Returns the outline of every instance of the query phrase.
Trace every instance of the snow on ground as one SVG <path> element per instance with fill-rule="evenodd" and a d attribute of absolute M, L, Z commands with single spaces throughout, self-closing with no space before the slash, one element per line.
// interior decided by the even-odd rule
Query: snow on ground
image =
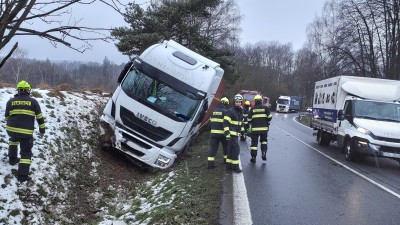
<path fill-rule="evenodd" d="M 53 155 L 58 152 L 63 150 L 61 141 L 66 135 L 70 126 L 78 126 L 82 136 L 88 135 L 85 131 L 91 131 L 87 120 L 78 118 L 94 116 L 92 111 L 97 105 L 105 102 L 107 99 L 99 95 L 91 93 L 61 92 L 65 98 L 56 95 L 47 90 L 42 90 L 34 89 L 32 94 L 38 101 L 45 119 L 46 127 L 46 135 L 40 140 L 38 125 L 35 120 L 34 145 L 32 150 L 33 154 L 31 169 L 31 175 L 33 182 L 27 182 L 20 184 L 17 180 L 15 175 L 19 165 L 11 166 L 8 162 L 8 136 L 5 128 L 6 124 L 4 116 L 7 101 L 16 94 L 15 88 L 4 88 L 0 90 L 0 183 L 1 187 L 0 196 L 0 224 L 21 224 L 26 219 L 32 224 L 43 224 L 43 219 L 39 213 L 46 204 L 40 205 L 35 204 L 35 197 L 44 202 L 49 199 L 47 193 L 52 193 L 53 198 L 55 194 L 50 190 L 48 184 L 60 174 L 56 169 L 56 163 Z M 67 191 L 57 193 L 58 198 L 62 200 Z M 24 211 L 30 212 L 28 218 L 24 218 Z M 24 193 L 34 200 L 24 199 Z"/>

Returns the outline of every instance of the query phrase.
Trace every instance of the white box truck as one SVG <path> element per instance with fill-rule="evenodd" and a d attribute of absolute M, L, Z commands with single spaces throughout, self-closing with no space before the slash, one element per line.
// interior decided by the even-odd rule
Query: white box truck
<path fill-rule="evenodd" d="M 101 119 L 111 134 L 103 140 L 113 148 L 121 152 L 138 165 L 145 167 L 168 168 L 173 164 L 178 154 L 185 150 L 194 136 L 198 134 L 201 127 L 207 120 L 211 108 L 218 103 L 216 95 L 222 93 L 222 79 L 224 71 L 219 64 L 173 41 L 169 40 L 152 46 L 147 49 L 139 56 L 126 65 L 118 79 L 119 85 L 105 107 Z"/>
<path fill-rule="evenodd" d="M 400 161 L 400 81 L 373 78 L 346 76 L 339 76 L 315 82 L 315 86 L 313 102 L 313 118 L 310 125 L 316 130 L 317 142 L 323 146 L 327 146 L 334 141 L 342 148 L 346 159 L 350 161 L 358 157 L 370 156 L 391 158 Z"/>

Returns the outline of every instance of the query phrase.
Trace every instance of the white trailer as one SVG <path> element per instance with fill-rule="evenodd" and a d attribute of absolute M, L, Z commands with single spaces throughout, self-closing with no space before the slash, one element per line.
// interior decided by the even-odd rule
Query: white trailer
<path fill-rule="evenodd" d="M 216 94 L 222 92 L 221 83 L 224 71 L 219 64 L 198 54 L 171 40 L 151 46 L 138 57 L 126 65 L 118 80 L 120 84 L 107 104 L 103 112 L 101 119 L 111 130 L 110 140 L 112 148 L 122 152 L 130 159 L 142 166 L 148 166 L 165 169 L 171 166 L 179 153 L 184 151 L 206 120 L 207 111 L 217 103 Z"/>
<path fill-rule="evenodd" d="M 360 156 L 370 156 L 391 158 L 400 161 L 400 81 L 374 78 L 357 77 L 349 76 L 339 76 L 315 82 L 315 86 L 313 102 L 313 117 L 311 125 L 316 131 L 317 141 L 320 145 L 327 146 L 333 141 L 337 141 L 338 145 L 343 149 L 346 159 L 350 161 Z"/>

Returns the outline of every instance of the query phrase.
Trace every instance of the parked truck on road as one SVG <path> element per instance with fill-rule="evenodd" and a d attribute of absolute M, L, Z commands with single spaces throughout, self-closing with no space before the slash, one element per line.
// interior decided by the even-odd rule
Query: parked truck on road
<path fill-rule="evenodd" d="M 286 113 L 295 112 L 299 111 L 301 107 L 301 97 L 295 96 L 280 96 L 276 102 L 276 112 L 282 112 Z"/>
<path fill-rule="evenodd" d="M 127 64 L 118 79 L 119 85 L 105 107 L 101 119 L 111 134 L 105 135 L 104 143 L 121 152 L 138 165 L 146 167 L 167 168 L 173 164 L 178 154 L 185 150 L 193 137 L 197 135 L 201 127 L 208 121 L 207 116 L 218 103 L 218 99 L 222 92 L 222 79 L 224 72 L 219 64 L 171 40 L 151 46 L 139 56 Z"/>
<path fill-rule="evenodd" d="M 315 86 L 313 102 L 313 118 L 310 125 L 316 130 L 317 142 L 323 146 L 327 146 L 332 142 L 337 141 L 337 143 L 343 150 L 346 160 L 350 161 L 357 158 L 367 156 L 383 157 L 394 159 L 400 162 L 400 81 L 372 78 L 345 76 L 339 76 L 315 82 Z"/>

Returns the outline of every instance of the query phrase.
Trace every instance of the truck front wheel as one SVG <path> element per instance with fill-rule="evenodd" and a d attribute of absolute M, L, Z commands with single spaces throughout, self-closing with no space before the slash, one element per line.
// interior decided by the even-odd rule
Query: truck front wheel
<path fill-rule="evenodd" d="M 351 146 L 351 140 L 346 140 L 344 146 L 345 159 L 348 161 L 354 161 L 355 156 Z"/>

